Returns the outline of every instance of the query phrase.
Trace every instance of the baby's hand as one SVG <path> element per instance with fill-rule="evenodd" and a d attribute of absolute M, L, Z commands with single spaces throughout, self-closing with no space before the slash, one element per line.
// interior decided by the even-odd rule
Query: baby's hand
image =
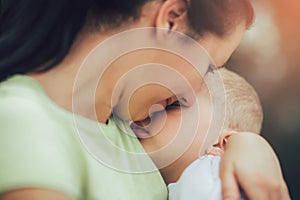
<path fill-rule="evenodd" d="M 258 200 L 286 200 L 290 199 L 287 187 L 282 175 L 279 162 L 274 152 L 268 143 L 260 136 L 256 134 L 243 132 L 243 133 L 236 134 L 228 138 L 225 152 L 222 157 L 220 169 L 220 174 L 222 182 L 223 199 L 228 200 L 240 199 L 239 186 L 241 186 L 246 193 L 249 199 Z"/>

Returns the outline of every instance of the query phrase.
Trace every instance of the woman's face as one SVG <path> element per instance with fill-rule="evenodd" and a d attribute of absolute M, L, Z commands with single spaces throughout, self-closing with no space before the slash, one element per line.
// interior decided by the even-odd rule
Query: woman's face
<path fill-rule="evenodd" d="M 218 68 L 222 67 L 227 61 L 240 42 L 245 31 L 245 27 L 243 23 L 235 28 L 232 34 L 223 38 L 220 38 L 212 34 L 208 34 L 198 42 L 207 52 L 208 56 L 198 56 L 202 59 L 200 68 L 201 73 L 192 66 L 186 59 L 168 52 L 160 50 L 151 50 L 151 49 L 134 52 L 119 60 L 117 66 L 122 65 L 123 75 L 134 68 L 139 70 L 133 70 L 136 72 L 129 81 L 124 83 L 125 86 L 122 94 L 122 98 L 118 99 L 118 103 L 115 107 L 114 113 L 123 119 L 130 121 L 139 121 L 147 118 L 152 113 L 163 109 L 168 105 L 172 104 L 175 100 L 179 100 L 183 104 L 188 107 L 194 104 L 195 95 L 199 92 L 203 74 L 208 71 L 211 62 Z M 152 64 L 145 66 L 139 68 L 131 67 L 144 65 L 146 63 L 158 63 L 168 68 L 168 69 Z M 144 81 L 149 84 L 140 84 Z M 120 67 L 117 68 L 121 74 Z M 129 66 L 127 68 L 123 66 Z"/>
<path fill-rule="evenodd" d="M 185 106 L 181 109 L 178 105 L 166 106 L 170 103 L 174 102 L 176 99 L 167 103 L 163 107 L 168 106 L 166 112 L 162 111 L 155 114 L 145 120 L 141 122 L 137 122 L 136 125 L 132 125 L 133 130 L 139 138 L 146 151 L 148 152 L 158 166 L 162 168 L 171 163 L 170 167 L 175 166 L 179 169 L 183 169 L 191 162 L 199 156 L 199 153 L 204 153 L 209 142 L 205 143 L 206 140 L 211 142 L 216 141 L 213 135 L 207 135 L 210 125 L 212 114 L 210 97 L 203 87 L 203 83 L 197 96 L 197 104 Z M 208 36 L 205 41 L 201 42 L 215 61 L 216 66 L 223 66 L 239 43 L 244 32 L 244 28 L 238 27 L 235 32 L 231 37 L 224 40 L 212 36 Z M 192 143 L 186 143 L 186 148 L 181 148 L 184 139 L 187 139 Z M 193 128 L 193 123 L 198 123 L 197 129 Z M 182 130 L 180 130 L 182 126 L 187 127 Z M 183 135 L 182 139 L 180 139 L 180 135 Z M 165 149 L 169 147 L 169 151 Z M 143 127 L 145 128 L 139 128 L 139 126 Z M 176 161 L 173 164 L 172 161 Z"/>

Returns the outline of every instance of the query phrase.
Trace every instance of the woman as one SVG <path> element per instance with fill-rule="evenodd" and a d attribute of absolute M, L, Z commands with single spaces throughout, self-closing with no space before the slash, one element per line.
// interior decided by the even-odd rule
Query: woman
<path fill-rule="evenodd" d="M 25 0 L 16 1 L 2 0 L 0 24 L 0 78 L 3 82 L 0 87 L 1 127 L 1 137 L 0 144 L 1 152 L 8 152 L 0 156 L 1 169 L 0 174 L 0 200 L 21 199 L 53 199 L 57 200 L 76 199 L 166 199 L 167 193 L 164 183 L 157 170 L 147 173 L 132 174 L 113 167 L 112 163 L 98 162 L 81 146 L 73 120 L 73 114 L 80 120 L 81 130 L 90 137 L 97 141 L 97 134 L 90 127 L 98 125 L 111 140 L 126 150 L 139 153 L 143 151 L 136 138 L 127 137 L 120 125 L 126 127 L 125 123 L 111 117 L 113 111 L 124 120 L 141 120 L 148 117 L 151 106 L 155 104 L 164 107 L 178 100 L 188 106 L 193 103 L 187 91 L 197 92 L 201 79 L 199 73 L 188 63 L 165 52 L 149 49 L 133 52 L 121 57 L 104 69 L 100 61 L 123 45 L 108 47 L 107 54 L 99 55 L 100 60 L 88 64 L 103 72 L 92 103 L 89 98 L 94 89 L 91 85 L 100 79 L 91 72 L 77 78 L 84 60 L 97 45 L 115 34 L 135 28 L 154 27 L 177 31 L 190 35 L 204 47 L 218 66 L 223 65 L 241 40 L 244 30 L 251 24 L 253 16 L 252 9 L 248 1 L 206 1 L 192 0 L 188 2 L 181 0 L 133 0 L 131 3 L 113 0 L 109 1 L 95 0 L 81 2 L 76 0 L 47 1 Z M 270 165 L 268 160 L 260 161 L 260 167 L 251 166 L 245 174 L 238 166 L 244 159 L 232 150 L 241 143 L 246 141 L 253 145 L 261 142 L 261 138 L 247 135 L 239 135 L 231 138 L 223 162 L 223 184 L 224 198 L 234 199 L 239 196 L 236 177 L 250 196 L 256 199 L 274 199 L 271 193 L 284 197 L 288 196 L 279 166 Z M 131 96 L 127 86 L 132 82 L 117 90 L 116 99 L 113 98 L 114 89 L 121 77 L 136 66 L 147 63 L 160 63 L 175 69 L 189 82 L 181 91 L 175 89 L 181 87 L 180 81 L 173 86 L 175 93 L 159 85 L 148 85 L 141 87 Z M 248 155 L 247 161 L 261 156 L 278 163 L 268 145 L 259 145 L 257 152 L 242 146 L 241 156 Z M 102 150 L 105 161 L 118 161 L 123 159 L 118 152 L 109 147 Z M 154 39 L 162 40 L 168 32 L 161 34 L 153 34 Z M 135 167 L 144 163 L 126 162 Z M 208 71 L 208 64 L 201 68 L 201 72 Z M 265 179 L 257 179 L 261 174 Z M 100 148 L 103 141 L 99 139 Z"/>

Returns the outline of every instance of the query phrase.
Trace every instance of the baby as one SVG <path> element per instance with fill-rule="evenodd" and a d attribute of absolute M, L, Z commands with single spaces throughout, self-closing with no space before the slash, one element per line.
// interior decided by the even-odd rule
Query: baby
<path fill-rule="evenodd" d="M 226 146 L 226 138 L 232 134 L 242 131 L 260 133 L 263 115 L 259 99 L 253 87 L 244 79 L 238 75 L 226 69 L 219 70 L 224 87 L 222 92 L 219 87 L 210 86 L 204 85 L 197 97 L 197 105 L 193 108 L 183 108 L 179 103 L 175 103 L 167 108 L 165 113 L 159 113 L 153 116 L 147 121 L 133 123 L 131 127 L 141 142 L 143 146 L 158 167 L 169 189 L 169 199 L 174 200 L 178 199 L 183 200 L 204 199 L 217 200 L 222 199 L 221 192 L 221 184 L 219 176 L 219 171 L 220 157 Z M 190 135 L 194 128 L 193 120 L 182 121 L 190 116 L 195 116 L 191 113 L 198 109 L 199 116 L 195 135 Z M 222 116 L 222 112 L 220 108 L 223 108 L 224 113 L 222 122 L 224 122 L 221 131 L 216 131 L 220 120 L 213 119 L 214 112 Z M 216 82 L 214 79 L 218 76 L 211 73 L 206 80 Z M 186 138 L 190 138 L 189 142 L 184 141 Z M 184 152 L 181 150 L 185 148 Z"/>

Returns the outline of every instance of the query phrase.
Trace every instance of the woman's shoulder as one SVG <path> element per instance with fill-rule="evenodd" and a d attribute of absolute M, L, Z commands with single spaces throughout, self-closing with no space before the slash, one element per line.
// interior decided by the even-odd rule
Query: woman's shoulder
<path fill-rule="evenodd" d="M 56 145 L 57 149 L 62 148 L 61 150 L 73 149 L 79 144 L 74 134 L 72 124 L 72 119 L 52 104 L 47 99 L 42 88 L 33 80 L 25 76 L 20 76 L 12 78 L 0 85 L 0 138 L 1 136 L 0 143 L 4 141 L 12 148 L 16 148 L 16 143 L 19 141 L 36 148 L 42 148 L 46 151 L 53 151 L 54 149 L 48 147 Z"/>
<path fill-rule="evenodd" d="M 0 83 L 0 121 L 6 121 L 8 126 L 12 126 L 19 125 L 20 128 L 28 128 L 33 125 L 36 129 L 39 126 L 46 126 L 45 129 L 54 129 L 59 127 L 63 122 L 62 115 L 58 115 L 59 111 L 58 109 L 55 110 L 53 106 L 47 97 L 44 91 L 38 82 L 27 76 L 18 75 L 11 78 L 4 82 Z M 3 126 L 0 127 L 3 131 Z"/>
<path fill-rule="evenodd" d="M 68 128 L 68 121 L 61 115 L 56 112 L 52 108 L 43 97 L 43 94 L 38 85 L 26 77 L 17 77 L 4 82 L 0 84 L 0 151 L 5 153 L 0 154 L 0 163 L 1 167 L 0 174 L 0 193 L 15 188 L 39 187 L 52 189 L 62 191 L 71 196 L 77 196 L 81 186 L 82 166 L 81 168 L 82 158 L 78 143 L 73 135 L 72 128 Z"/>

